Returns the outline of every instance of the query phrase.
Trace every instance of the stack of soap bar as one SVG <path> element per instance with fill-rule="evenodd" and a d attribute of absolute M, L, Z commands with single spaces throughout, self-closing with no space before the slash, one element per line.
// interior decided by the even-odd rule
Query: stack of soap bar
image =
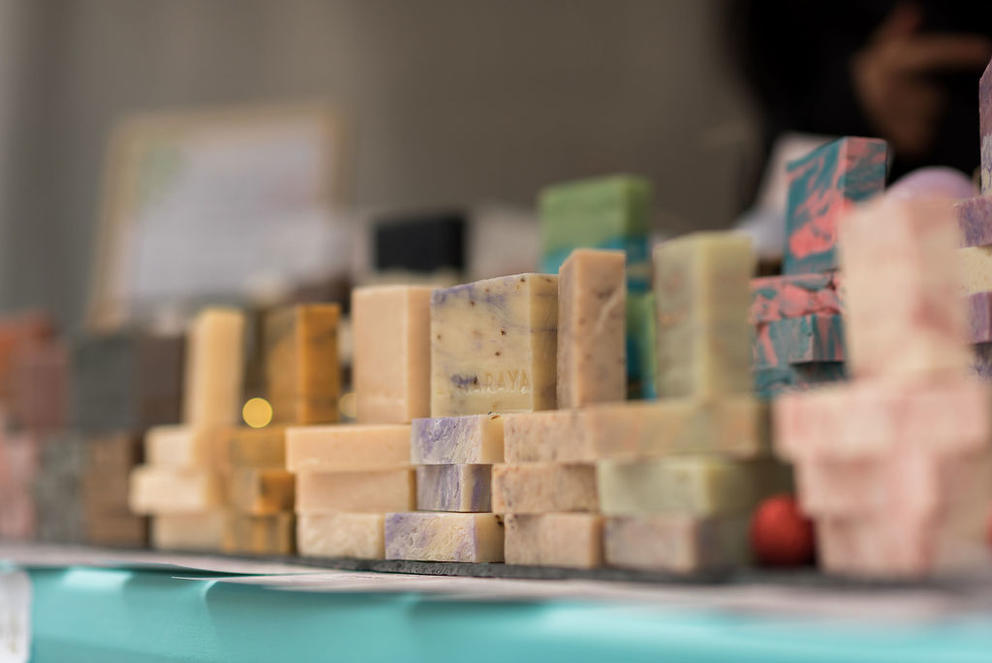
<path fill-rule="evenodd" d="M 554 185 L 542 191 L 539 202 L 542 246 L 541 270 L 548 273 L 556 273 L 573 250 L 583 248 L 621 250 L 625 253 L 628 318 L 640 319 L 640 303 L 650 287 L 650 266 L 649 238 L 652 195 L 650 183 L 642 177 L 615 175 Z M 651 393 L 651 380 L 654 370 L 644 353 L 649 342 L 650 326 L 630 324 L 627 329 L 627 372 L 632 396 L 648 398 Z"/>
<path fill-rule="evenodd" d="M 841 261 L 847 285 L 849 359 L 853 382 L 782 396 L 775 405 L 776 442 L 780 455 L 795 463 L 800 503 L 817 524 L 821 564 L 830 572 L 867 577 L 923 577 L 942 571 L 957 571 L 987 560 L 987 509 L 992 493 L 987 474 L 992 463 L 992 388 L 967 374 L 966 310 L 959 296 L 959 227 L 950 201 L 881 199 L 850 214 L 841 221 Z M 878 255 L 886 255 L 886 269 L 878 269 Z"/>
<path fill-rule="evenodd" d="M 5 426 L 0 426 L 0 538 L 7 540 L 29 540 L 35 537 L 36 516 L 34 494 L 33 488 L 38 470 L 39 458 L 39 446 L 37 436 L 26 431 L 14 432 L 7 430 Z"/>
<path fill-rule="evenodd" d="M 133 513 L 129 510 L 128 499 L 129 491 L 128 478 L 133 468 L 142 462 L 143 453 L 141 437 L 128 432 L 95 436 L 88 440 L 85 446 L 84 472 L 81 485 L 86 540 L 91 543 L 104 546 L 144 547 L 148 541 L 148 529 L 147 518 Z"/>
<path fill-rule="evenodd" d="M 85 474 L 87 442 L 81 435 L 73 431 L 63 431 L 46 435 L 41 438 L 40 459 L 34 485 L 34 495 L 37 524 L 37 537 L 39 541 L 66 543 L 80 543 L 86 540 L 82 479 Z"/>
<path fill-rule="evenodd" d="M 987 276 L 992 264 L 989 252 L 992 248 L 992 196 L 987 194 L 955 203 L 955 208 L 962 239 L 961 251 L 965 282 L 968 286 L 968 317 L 970 322 L 969 339 L 973 346 L 974 354 L 973 371 L 986 380 L 992 379 L 992 280 Z"/>

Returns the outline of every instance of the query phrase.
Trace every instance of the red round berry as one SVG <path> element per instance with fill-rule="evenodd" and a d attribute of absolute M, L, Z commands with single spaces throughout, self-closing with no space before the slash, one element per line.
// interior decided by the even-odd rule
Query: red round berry
<path fill-rule="evenodd" d="M 764 565 L 779 566 L 797 566 L 807 564 L 813 560 L 814 548 L 814 529 L 811 521 L 802 514 L 794 497 L 786 493 L 765 499 L 756 510 L 751 521 L 750 535 L 752 548 L 756 561 Z"/>

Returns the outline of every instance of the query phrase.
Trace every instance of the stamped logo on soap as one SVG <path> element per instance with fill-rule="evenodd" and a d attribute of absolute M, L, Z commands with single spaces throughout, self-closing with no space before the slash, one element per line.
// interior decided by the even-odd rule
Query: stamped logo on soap
<path fill-rule="evenodd" d="M 523 394 L 528 394 L 531 390 L 531 379 L 526 369 L 507 369 L 495 371 L 486 371 L 473 375 L 454 375 L 451 379 L 455 387 L 473 393 L 502 393 L 511 392 Z"/>

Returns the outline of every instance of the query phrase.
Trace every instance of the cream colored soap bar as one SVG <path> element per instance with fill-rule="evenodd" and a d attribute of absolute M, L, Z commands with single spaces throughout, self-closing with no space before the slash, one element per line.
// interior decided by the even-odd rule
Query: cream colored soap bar
<path fill-rule="evenodd" d="M 411 441 L 411 463 L 421 465 L 464 464 L 489 464 L 503 462 L 503 418 L 499 415 L 467 415 L 469 416 L 416 419 L 412 422 Z"/>
<path fill-rule="evenodd" d="M 509 514 L 505 518 L 505 560 L 507 564 L 531 565 L 589 569 L 603 566 L 603 517 L 597 514 L 575 513 L 549 513 L 528 515 Z"/>
<path fill-rule="evenodd" d="M 585 464 L 532 463 L 517 465 L 493 465 L 492 502 L 492 512 L 503 514 L 507 513 L 530 514 L 555 512 L 598 511 L 599 505 L 597 494 L 595 465 Z"/>
<path fill-rule="evenodd" d="M 430 415 L 430 303 L 431 288 L 427 286 L 376 286 L 356 289 L 352 297 L 354 352 L 353 379 L 356 394 L 357 420 L 362 423 L 404 423 Z"/>
<path fill-rule="evenodd" d="M 259 515 L 272 515 L 281 511 L 293 511 L 295 504 L 295 476 L 284 469 L 240 467 L 233 470 L 227 481 L 228 504 L 235 509 L 246 514 Z"/>
<path fill-rule="evenodd" d="M 223 433 L 221 466 L 225 468 L 286 468 L 286 429 L 280 426 L 269 426 L 259 429 L 240 427 L 229 429 Z"/>
<path fill-rule="evenodd" d="M 154 548 L 161 550 L 200 551 L 222 551 L 227 523 L 227 513 L 221 510 L 212 510 L 200 513 L 158 515 L 151 517 L 151 541 Z"/>
<path fill-rule="evenodd" d="M 553 409 L 556 402 L 556 376 L 557 297 L 558 277 L 539 274 L 519 274 L 434 291 L 431 298 L 431 416 L 436 418 L 463 415 L 516 412 Z"/>
<path fill-rule="evenodd" d="M 291 427 L 286 432 L 286 463 L 289 470 L 295 472 L 354 472 L 406 468 L 410 466 L 411 426 L 398 424 L 366 425 L 354 425 Z"/>
<path fill-rule="evenodd" d="M 295 553 L 295 522 L 293 513 L 279 513 L 268 515 L 258 515 L 231 513 L 226 517 L 223 547 L 224 552 L 260 555 L 289 555 Z"/>
<path fill-rule="evenodd" d="M 657 320 L 656 340 L 658 360 L 657 389 L 659 397 L 688 397 L 711 398 L 748 393 L 752 390 L 751 365 L 751 330 L 748 320 L 750 301 L 749 283 L 755 263 L 749 237 L 734 233 L 706 232 L 687 235 L 658 245 L 654 251 L 654 286 Z"/>
<path fill-rule="evenodd" d="M 636 570 L 660 572 L 682 575 L 712 572 L 723 572 L 747 563 L 749 559 L 747 531 L 748 521 L 747 517 L 719 518 L 701 518 L 685 515 L 652 515 L 654 516 L 612 517 L 606 519 L 604 527 L 604 553 L 607 566 Z"/>
<path fill-rule="evenodd" d="M 132 471 L 129 492 L 129 507 L 133 512 L 141 514 L 151 514 L 192 513 L 206 511 L 222 503 L 223 499 L 222 482 L 215 474 L 206 469 L 158 467 L 146 465 L 137 467 Z"/>
<path fill-rule="evenodd" d="M 463 562 L 503 562 L 504 533 L 502 519 L 493 514 L 428 512 L 386 513 L 385 524 L 385 559 Z"/>
<path fill-rule="evenodd" d="M 559 268 L 557 367 L 557 408 L 579 408 L 592 403 L 624 401 L 626 397 L 626 350 L 625 346 L 626 300 L 625 252 L 576 248 Z"/>
<path fill-rule="evenodd" d="M 416 493 L 414 470 L 390 470 L 373 472 L 348 472 L 326 473 L 304 472 L 297 476 L 297 512 L 302 514 L 336 512 L 379 513 L 416 509 Z"/>
<path fill-rule="evenodd" d="M 220 432 L 216 429 L 198 429 L 183 425 L 153 427 L 147 431 L 144 442 L 145 460 L 150 465 L 167 467 L 199 467 L 212 466 L 216 463 Z"/>
<path fill-rule="evenodd" d="M 244 362 L 244 316 L 240 311 L 232 309 L 212 308 L 203 311 L 196 317 L 188 334 L 184 398 L 185 423 L 197 428 L 206 428 L 234 424 L 240 419 Z"/>
<path fill-rule="evenodd" d="M 957 255 L 961 273 L 962 294 L 968 295 L 975 294 L 992 290 L 992 246 L 982 246 L 978 247 L 970 247 L 958 249 Z"/>
<path fill-rule="evenodd" d="M 346 513 L 328 513 L 324 514 L 300 514 L 297 519 L 297 544 L 300 555 L 307 557 L 373 559 L 383 559 L 385 554 L 384 539 L 384 514 Z"/>

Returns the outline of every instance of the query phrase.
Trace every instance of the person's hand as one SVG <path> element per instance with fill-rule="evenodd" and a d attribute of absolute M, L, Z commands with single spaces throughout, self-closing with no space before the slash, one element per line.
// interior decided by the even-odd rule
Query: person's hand
<path fill-rule="evenodd" d="M 893 10 L 874 34 L 866 46 L 851 59 L 852 73 L 855 91 L 869 120 L 880 136 L 888 140 L 898 154 L 912 157 L 921 155 L 931 147 L 935 134 L 937 121 L 947 102 L 946 91 L 929 74 L 951 71 L 974 70 L 980 72 L 992 56 L 992 43 L 985 36 L 969 34 L 926 34 L 920 32 L 923 16 L 919 8 L 912 4 L 901 4 Z"/>

